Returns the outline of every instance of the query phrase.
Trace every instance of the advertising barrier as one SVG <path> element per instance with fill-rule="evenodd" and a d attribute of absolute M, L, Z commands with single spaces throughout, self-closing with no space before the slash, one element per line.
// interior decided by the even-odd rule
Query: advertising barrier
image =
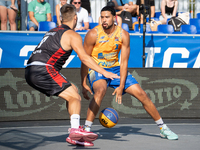
<path fill-rule="evenodd" d="M 163 118 L 188 118 L 192 119 L 196 118 L 200 118 L 200 95 L 199 91 L 200 85 L 200 69 L 189 68 L 185 69 L 181 68 L 128 68 L 129 72 L 135 77 L 157 108 Z M 0 121 L 32 120 L 69 119 L 69 115 L 66 108 L 66 103 L 63 99 L 56 97 L 48 97 L 29 86 L 24 79 L 25 68 L 20 68 L 16 69 L 10 68 L 1 68 L 0 73 Z M 122 104 L 115 103 L 115 96 L 112 96 L 113 89 L 109 88 L 103 100 L 100 109 L 101 110 L 107 107 L 115 108 L 118 112 L 120 117 L 141 118 L 150 118 L 139 101 L 131 95 L 127 94 L 123 95 L 122 100 Z M 90 101 L 84 99 L 81 93 L 81 85 L 80 68 L 65 68 L 60 72 L 72 83 L 76 85 L 82 98 L 81 118 L 86 119 L 87 110 Z"/>
<path fill-rule="evenodd" d="M 171 68 L 200 68 L 200 35 L 172 35 L 174 34 L 167 35 L 161 34 L 163 35 L 157 34 L 146 34 L 145 41 L 145 45 L 146 61 L 145 66 L 148 67 Z M 25 68 L 27 61 L 31 54 L 34 49 L 41 40 L 45 33 L 46 32 L 20 32 L 0 32 L 0 68 Z M 131 68 L 139 68 L 143 66 L 142 56 L 143 54 L 143 38 L 142 34 L 130 34 L 130 55 L 128 67 Z M 63 67 L 64 68 L 80 68 L 81 63 L 76 53 L 73 50 L 72 54 Z M 83 41 L 86 33 L 82 33 L 81 36 Z"/>

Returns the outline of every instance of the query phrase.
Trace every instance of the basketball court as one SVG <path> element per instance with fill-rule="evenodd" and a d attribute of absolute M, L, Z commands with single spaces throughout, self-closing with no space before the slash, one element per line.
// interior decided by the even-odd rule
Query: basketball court
<path fill-rule="evenodd" d="M 127 150 L 131 149 L 140 150 L 154 150 L 167 149 L 198 150 L 200 146 L 200 119 L 178 119 L 174 120 L 168 119 L 164 119 L 165 123 L 167 124 L 170 129 L 179 135 L 179 140 L 172 141 L 163 139 L 159 136 L 159 130 L 152 119 L 142 119 L 120 118 L 118 124 L 112 128 L 104 128 L 99 122 L 97 118 L 91 130 L 99 135 L 98 139 L 94 143 L 94 147 L 87 147 L 77 146 L 71 145 L 64 140 L 68 137 L 68 128 L 70 127 L 69 120 L 45 121 L 31 121 L 9 122 L 0 122 L 0 149 L 3 150 L 69 150 L 83 149 L 102 150 Z M 81 120 L 81 124 L 84 124 L 84 120 Z"/>

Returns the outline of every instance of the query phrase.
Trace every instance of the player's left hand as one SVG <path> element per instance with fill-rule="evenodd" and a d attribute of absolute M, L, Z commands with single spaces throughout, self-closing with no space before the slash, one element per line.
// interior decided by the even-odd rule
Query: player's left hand
<path fill-rule="evenodd" d="M 122 96 L 123 88 L 119 87 L 117 87 L 112 94 L 113 95 L 117 94 L 116 95 L 116 103 L 117 101 L 119 105 L 120 104 L 122 103 Z"/>

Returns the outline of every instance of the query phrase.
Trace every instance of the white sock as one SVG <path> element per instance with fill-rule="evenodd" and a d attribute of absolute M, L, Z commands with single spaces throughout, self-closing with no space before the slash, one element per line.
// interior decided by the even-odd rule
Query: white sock
<path fill-rule="evenodd" d="M 157 125 L 161 130 L 164 124 L 163 120 L 162 119 L 161 117 L 159 120 L 155 121 Z"/>
<path fill-rule="evenodd" d="M 85 129 L 86 131 L 90 131 L 91 129 L 91 125 L 92 127 L 93 122 L 86 120 L 85 123 Z"/>
<path fill-rule="evenodd" d="M 93 122 L 86 120 L 85 122 L 85 126 L 87 126 L 91 127 L 93 123 Z"/>
<path fill-rule="evenodd" d="M 73 116 L 72 114 L 70 118 L 71 128 L 77 128 L 78 129 L 80 125 L 80 115 L 78 114 L 73 114 Z"/>

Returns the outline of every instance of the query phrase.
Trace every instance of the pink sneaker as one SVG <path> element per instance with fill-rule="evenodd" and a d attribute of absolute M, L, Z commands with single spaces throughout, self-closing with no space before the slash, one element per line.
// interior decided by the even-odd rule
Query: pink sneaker
<path fill-rule="evenodd" d="M 66 139 L 66 143 L 67 142 L 71 144 L 76 145 L 76 141 L 71 139 L 72 138 L 67 137 Z"/>
<path fill-rule="evenodd" d="M 71 128 L 70 131 L 69 138 L 73 140 L 77 141 L 81 139 L 83 139 L 85 141 L 90 142 L 96 140 L 98 137 L 98 135 L 92 132 L 85 131 L 82 127 L 79 127 L 79 129 Z"/>
<path fill-rule="evenodd" d="M 67 139 L 66 137 L 66 141 L 71 144 L 76 145 L 85 146 L 85 147 L 89 146 L 93 146 L 95 145 L 91 142 L 88 142 L 81 139 L 77 141 L 73 140 L 72 139 L 68 137 Z"/>

